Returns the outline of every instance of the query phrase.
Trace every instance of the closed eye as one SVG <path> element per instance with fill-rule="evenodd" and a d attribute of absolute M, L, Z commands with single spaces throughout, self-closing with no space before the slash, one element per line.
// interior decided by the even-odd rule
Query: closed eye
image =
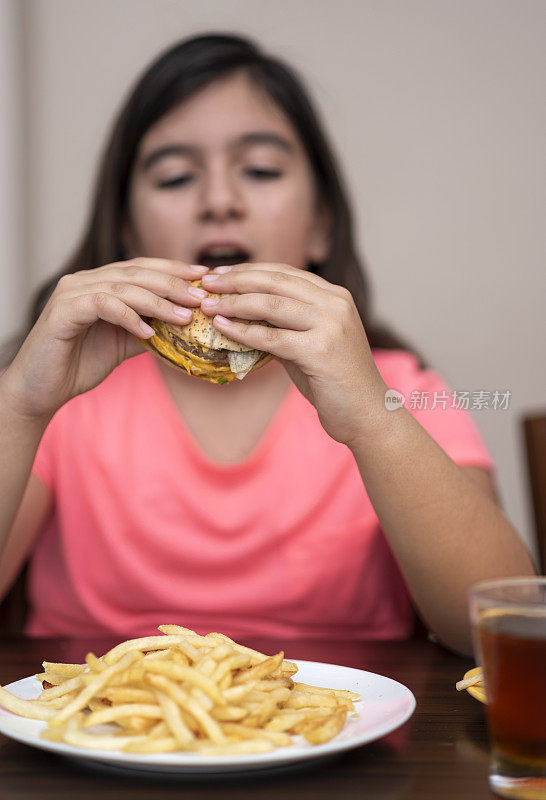
<path fill-rule="evenodd" d="M 283 173 L 279 170 L 274 169 L 252 168 L 248 168 L 244 170 L 245 175 L 259 181 L 273 180 L 281 177 Z M 158 188 L 167 189 L 185 185 L 193 181 L 195 176 L 192 174 L 187 174 L 163 181 L 158 184 Z"/>
<path fill-rule="evenodd" d="M 244 172 L 248 176 L 253 178 L 257 180 L 269 180 L 278 178 L 282 176 L 282 171 L 273 169 L 251 168 L 247 168 Z"/>
<path fill-rule="evenodd" d="M 187 175 L 183 175 L 170 179 L 163 181 L 158 184 L 158 188 L 171 188 L 184 185 L 192 181 L 194 177 L 191 173 Z"/>

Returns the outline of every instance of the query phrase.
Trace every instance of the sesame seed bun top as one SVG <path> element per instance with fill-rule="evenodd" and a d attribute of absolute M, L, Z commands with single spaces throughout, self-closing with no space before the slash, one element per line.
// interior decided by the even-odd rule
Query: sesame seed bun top
<path fill-rule="evenodd" d="M 211 348 L 212 349 L 224 349 L 236 352 L 247 352 L 254 349 L 245 345 L 236 342 L 230 339 L 217 330 L 213 325 L 213 317 L 205 315 L 199 307 L 193 310 L 193 319 L 189 324 L 182 326 L 171 326 L 179 330 L 179 335 L 185 340 L 197 345 Z M 191 285 L 199 288 L 203 288 L 200 280 L 191 281 Z M 219 295 L 214 293 L 209 293 L 209 297 L 219 297 Z M 259 321 L 251 321 L 245 320 L 243 321 L 251 324 L 255 324 Z"/>

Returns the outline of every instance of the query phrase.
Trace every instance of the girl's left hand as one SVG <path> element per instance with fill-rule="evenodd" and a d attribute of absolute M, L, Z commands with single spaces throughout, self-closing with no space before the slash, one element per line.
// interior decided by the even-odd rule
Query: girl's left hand
<path fill-rule="evenodd" d="M 226 336 L 251 348 L 271 353 L 282 363 L 299 390 L 316 407 L 322 426 L 331 437 L 349 446 L 379 424 L 385 410 L 384 399 L 387 388 L 375 364 L 359 314 L 349 291 L 307 271 L 282 264 L 250 263 L 220 269 L 203 276 L 202 284 L 205 289 L 225 296 L 218 298 L 205 298 L 201 305 L 203 312 L 214 317 L 213 325 Z M 231 318 L 268 321 L 273 327 L 250 325 Z"/>

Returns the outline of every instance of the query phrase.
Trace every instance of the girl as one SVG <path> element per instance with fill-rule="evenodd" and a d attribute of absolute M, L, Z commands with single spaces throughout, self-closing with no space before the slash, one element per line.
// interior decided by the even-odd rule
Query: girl
<path fill-rule="evenodd" d="M 459 408 L 387 408 L 385 392 L 446 391 L 445 383 L 392 334 L 376 325 L 354 245 L 349 207 L 330 148 L 301 85 L 293 72 L 250 42 L 236 36 L 208 35 L 181 42 L 162 55 L 139 80 L 114 126 L 99 173 L 89 226 L 74 257 L 37 297 L 30 330 L 0 379 L 0 544 L 0 595 L 5 593 L 30 555 L 28 635 L 142 635 L 171 620 L 202 631 L 221 630 L 233 636 L 396 638 L 411 636 L 416 610 L 430 631 L 448 646 L 466 652 L 471 648 L 464 592 L 473 581 L 534 572 L 526 549 L 498 506 L 490 475 L 493 465 L 470 418 Z M 184 325 L 199 305 L 230 339 L 273 354 L 276 359 L 243 380 L 221 387 L 193 378 L 145 351 L 138 339 L 152 336 L 146 317 Z M 201 277 L 203 290 L 189 284 Z"/>

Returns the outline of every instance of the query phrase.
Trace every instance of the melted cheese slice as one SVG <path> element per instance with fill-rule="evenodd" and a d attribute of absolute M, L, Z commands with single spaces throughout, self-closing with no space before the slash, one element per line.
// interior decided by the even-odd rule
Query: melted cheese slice
<path fill-rule="evenodd" d="M 149 340 L 140 340 L 146 347 L 159 354 L 171 362 L 182 368 L 188 373 L 204 379 L 210 382 L 219 384 L 230 382 L 236 378 L 229 365 L 214 364 L 194 354 L 176 349 L 171 343 L 167 342 L 155 334 Z"/>

